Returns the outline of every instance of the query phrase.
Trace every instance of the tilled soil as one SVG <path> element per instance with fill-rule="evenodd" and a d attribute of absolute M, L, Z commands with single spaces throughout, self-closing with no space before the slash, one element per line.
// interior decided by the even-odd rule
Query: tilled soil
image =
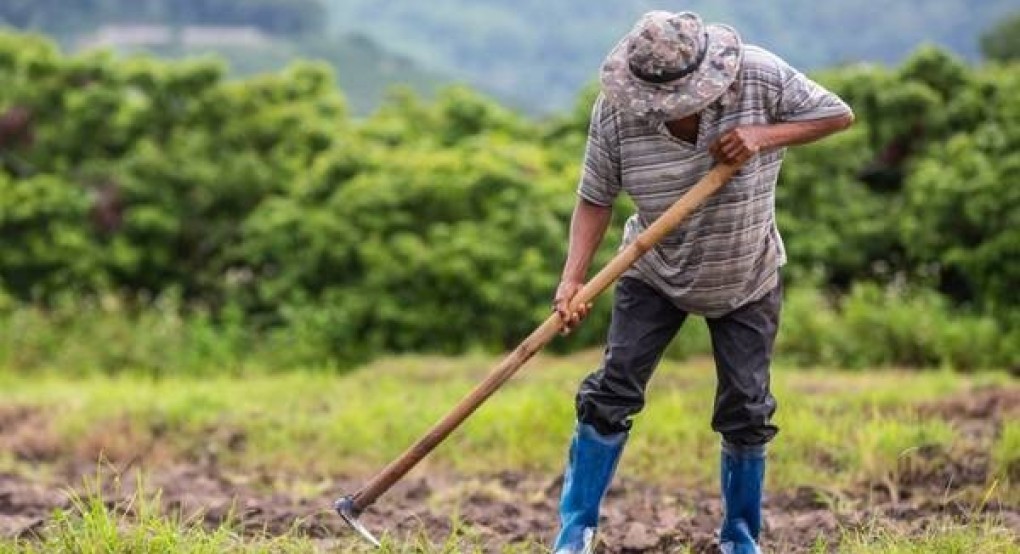
<path fill-rule="evenodd" d="M 990 518 L 1020 536 L 1020 506 L 989 503 L 978 509 L 954 500 L 963 488 L 984 486 L 989 476 L 987 446 L 1005 417 L 1016 417 L 1020 399 L 1014 390 L 987 389 L 921 408 L 924 414 L 947 418 L 985 445 L 980 452 L 947 453 L 934 448 L 922 449 L 887 482 L 861 485 L 852 491 L 836 491 L 808 489 L 777 492 L 766 497 L 765 546 L 766 552 L 805 552 L 821 538 L 831 541 L 843 530 L 863 528 L 877 523 L 914 535 L 947 522 L 963 525 Z M 466 536 L 493 552 L 508 544 L 527 544 L 537 551 L 550 542 L 556 526 L 555 508 L 561 483 L 550 476 L 510 472 L 481 476 L 435 475 L 410 477 L 396 486 L 361 518 L 370 529 L 389 532 L 397 539 L 425 537 L 437 544 L 446 543 L 452 534 Z M 249 535 L 277 535 L 294 532 L 316 539 L 325 550 L 347 551 L 357 544 L 341 519 L 329 509 L 335 498 L 364 484 L 361 478 L 340 477 L 308 494 L 279 492 L 281 480 L 271 475 L 235 475 L 208 461 L 146 468 L 146 488 L 160 491 L 164 509 L 215 527 L 228 519 Z M 673 490 L 625 479 L 610 488 L 601 523 L 604 553 L 673 552 L 689 545 L 695 553 L 716 552 L 713 533 L 722 513 L 717 492 L 709 490 Z M 82 483 L 81 475 L 96 475 L 96 466 L 81 460 L 68 464 L 63 479 L 51 480 L 0 473 L 0 536 L 32 538 L 46 533 L 46 523 L 55 508 L 73 508 L 67 483 Z M 126 505 L 135 482 L 133 470 L 103 479 L 104 497 L 111 506 Z M 30 420 L 34 416 L 20 412 L 9 418 L 0 417 L 0 442 L 11 442 L 12 422 Z M 454 530 L 454 515 L 461 523 Z"/>

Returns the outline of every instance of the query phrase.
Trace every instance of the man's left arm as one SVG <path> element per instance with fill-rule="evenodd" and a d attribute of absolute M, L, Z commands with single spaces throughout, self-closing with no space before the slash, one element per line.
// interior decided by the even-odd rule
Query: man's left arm
<path fill-rule="evenodd" d="M 777 56 L 772 55 L 772 64 L 762 70 L 763 86 L 750 93 L 761 94 L 763 103 L 768 107 L 770 124 L 737 127 L 722 135 L 710 149 L 715 158 L 726 163 L 736 163 L 763 151 L 812 142 L 849 127 L 854 119 L 851 108 L 837 96 L 788 64 Z"/>
<path fill-rule="evenodd" d="M 738 127 L 724 134 L 710 149 L 711 154 L 720 162 L 732 164 L 745 160 L 762 151 L 808 143 L 847 128 L 853 123 L 854 118 L 851 111 L 846 114 L 820 119 Z"/>

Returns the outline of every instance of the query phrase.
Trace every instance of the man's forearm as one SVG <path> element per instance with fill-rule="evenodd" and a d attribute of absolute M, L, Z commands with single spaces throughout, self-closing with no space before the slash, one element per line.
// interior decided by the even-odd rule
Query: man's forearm
<path fill-rule="evenodd" d="M 805 121 L 776 123 L 767 125 L 752 125 L 735 128 L 726 133 L 709 148 L 710 153 L 719 161 L 725 163 L 738 164 L 761 152 L 791 146 L 808 143 L 849 127 L 854 119 L 851 112 L 841 116 Z"/>
<path fill-rule="evenodd" d="M 852 114 L 842 116 L 813 120 L 772 124 L 766 127 L 767 131 L 762 149 L 772 149 L 809 143 L 849 127 L 853 122 L 854 118 Z"/>
<path fill-rule="evenodd" d="M 569 245 L 567 259 L 564 265 L 562 280 L 580 282 L 584 281 L 593 256 L 599 245 L 611 220 L 612 208 L 595 204 L 579 198 L 575 207 L 571 221 Z"/>

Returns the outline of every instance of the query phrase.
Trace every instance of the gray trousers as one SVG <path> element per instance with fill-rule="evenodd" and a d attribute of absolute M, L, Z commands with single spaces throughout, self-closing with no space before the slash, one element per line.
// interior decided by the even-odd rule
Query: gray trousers
<path fill-rule="evenodd" d="M 603 435 L 630 430 L 631 418 L 644 407 L 646 386 L 665 349 L 688 315 L 649 285 L 635 278 L 623 277 L 616 287 L 614 304 L 606 348 L 601 367 L 583 380 L 576 397 L 577 419 L 593 426 Z M 723 436 L 726 443 L 739 447 L 765 445 L 779 430 L 770 420 L 776 409 L 776 401 L 770 391 L 770 365 L 782 301 L 781 287 L 777 286 L 764 297 L 718 318 L 706 318 L 711 337 L 718 379 L 711 427 Z"/>

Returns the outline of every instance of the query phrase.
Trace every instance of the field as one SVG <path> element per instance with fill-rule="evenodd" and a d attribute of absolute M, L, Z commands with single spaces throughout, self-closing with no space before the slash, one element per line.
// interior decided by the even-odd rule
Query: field
<path fill-rule="evenodd" d="M 422 433 L 486 372 L 494 359 L 479 355 L 454 358 L 390 357 L 342 376 L 316 371 L 157 380 L 136 376 L 66 378 L 56 371 L 28 376 L 7 372 L 0 377 L 0 552 L 254 552 L 365 551 L 328 507 L 336 496 L 351 492 Z M 1020 552 L 1020 383 L 1005 374 L 964 375 L 944 372 L 794 370 L 780 366 L 773 372 L 782 431 L 770 450 L 765 543 L 768 552 L 977 553 Z M 598 362 L 598 351 L 564 357 L 540 356 L 362 519 L 385 538 L 387 552 L 542 552 L 554 532 L 558 478 L 572 424 L 572 396 L 575 383 Z M 664 363 L 652 383 L 649 406 L 640 418 L 604 508 L 605 552 L 710 552 L 720 507 L 714 486 L 718 444 L 708 425 L 714 380 L 710 359 Z"/>
<path fill-rule="evenodd" d="M 0 553 L 369 552 L 331 509 L 334 498 L 357 490 L 420 436 L 549 312 L 549 299 L 563 275 L 579 182 L 596 173 L 632 192 L 641 188 L 609 137 L 588 132 L 599 91 L 595 66 L 575 63 L 612 30 L 597 22 L 625 23 L 644 2 L 604 3 L 567 26 L 569 3 L 515 2 L 512 11 L 542 25 L 523 27 L 491 6 L 462 10 L 463 1 L 385 3 L 344 0 L 346 11 L 325 0 L 88 0 L 0 4 L 0 292 Z M 783 32 L 761 43 L 805 70 L 813 69 L 788 55 L 826 50 L 788 41 L 797 27 L 845 44 L 829 27 L 853 33 L 863 59 L 904 59 L 894 66 L 841 62 L 810 76 L 853 108 L 855 123 L 843 133 L 791 149 L 777 183 L 738 181 L 710 200 L 668 239 L 683 245 L 696 227 L 714 248 L 732 244 L 716 234 L 773 222 L 720 216 L 725 202 L 768 201 L 782 242 L 784 306 L 773 377 L 781 432 L 769 449 L 764 546 L 767 553 L 1020 553 L 1020 190 L 1020 11 L 962 9 L 962 0 L 929 1 L 926 10 L 881 7 L 896 36 L 839 15 L 853 3 L 842 0 L 809 10 L 783 10 L 777 2 L 704 2 L 706 20 L 736 22 L 748 39 L 773 27 Z M 390 552 L 545 552 L 553 536 L 577 383 L 598 364 L 611 303 L 598 302 L 588 323 L 550 348 L 362 517 Z M 719 439 L 709 428 L 715 381 L 708 328 L 691 325 L 667 351 L 604 507 L 602 552 L 712 553 L 721 507 L 718 494 Z M 298 60 L 283 70 L 238 78 L 217 58 L 162 59 L 74 50 L 36 32 L 90 36 L 111 24 L 168 29 L 163 45 L 178 52 L 188 28 L 257 28 L 275 43 L 353 63 L 338 66 Z M 452 84 L 425 98 L 405 88 L 372 97 L 379 109 L 361 114 L 363 91 L 336 87 L 336 82 L 362 82 L 365 63 L 408 81 L 407 64 L 376 63 L 370 36 L 344 52 L 324 27 L 363 20 L 369 13 L 410 21 L 420 48 L 424 70 L 485 80 L 485 89 L 573 108 L 531 117 L 467 85 Z M 763 81 L 753 118 L 776 123 L 815 118 L 820 94 L 790 94 L 801 87 Z M 626 219 L 641 207 L 623 194 L 590 268 L 592 274 L 618 251 Z M 817 138 L 821 124 L 752 131 L 770 148 Z M 738 123 L 724 111 L 699 127 L 698 151 Z M 548 66 L 512 71 L 513 48 L 524 44 Z M 941 46 L 980 41 L 985 60 L 963 60 Z M 689 262 L 706 266 L 729 259 L 725 248 L 706 257 L 691 243 Z M 459 62 L 443 53 L 442 40 L 473 44 Z M 614 162 L 598 169 L 584 159 L 593 143 Z M 915 45 L 910 29 L 955 37 Z M 273 62 L 254 49 L 237 46 L 237 56 Z M 587 88 L 568 72 L 591 71 Z M 997 22 L 979 40 L 977 22 Z M 567 42 L 540 40 L 543 29 Z"/>

